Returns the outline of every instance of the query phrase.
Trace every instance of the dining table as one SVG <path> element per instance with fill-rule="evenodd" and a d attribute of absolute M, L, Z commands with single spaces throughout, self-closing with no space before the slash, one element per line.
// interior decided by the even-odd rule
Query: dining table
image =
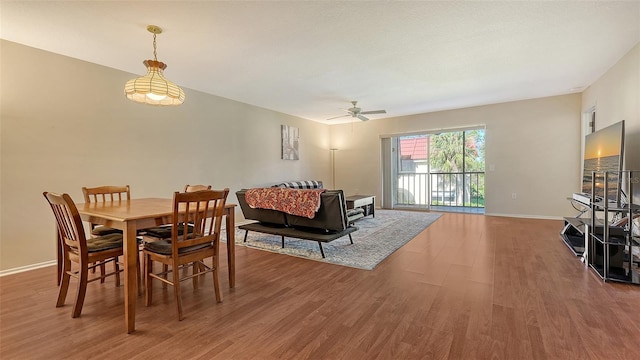
<path fill-rule="evenodd" d="M 173 212 L 173 200 L 165 198 L 140 198 L 136 199 L 103 202 L 83 203 L 77 205 L 78 211 L 82 219 L 90 223 L 103 225 L 122 230 L 123 234 L 124 260 L 124 287 L 125 319 L 127 334 L 135 331 L 136 298 L 138 291 L 136 263 L 139 261 L 137 235 L 138 230 L 171 223 Z M 226 203 L 224 210 L 225 221 L 229 288 L 235 288 L 235 210 L 236 204 Z"/>

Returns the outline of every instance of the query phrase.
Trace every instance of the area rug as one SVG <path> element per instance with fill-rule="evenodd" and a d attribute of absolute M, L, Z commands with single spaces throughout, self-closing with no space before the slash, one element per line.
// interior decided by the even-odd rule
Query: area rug
<path fill-rule="evenodd" d="M 236 244 L 252 248 L 334 264 L 368 270 L 372 270 L 383 260 L 416 236 L 439 218 L 442 214 L 410 211 L 382 210 L 376 210 L 374 218 L 368 216 L 357 221 L 354 225 L 359 229 L 352 234 L 354 244 L 350 243 L 348 235 L 323 245 L 325 256 L 323 259 L 317 242 L 285 237 L 285 248 L 281 248 L 281 236 L 272 235 L 249 231 L 246 243 L 242 242 L 246 231 L 237 229 L 236 236 Z"/>

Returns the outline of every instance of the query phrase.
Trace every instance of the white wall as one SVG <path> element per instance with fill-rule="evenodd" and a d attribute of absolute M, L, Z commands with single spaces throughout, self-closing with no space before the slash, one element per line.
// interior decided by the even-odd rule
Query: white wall
<path fill-rule="evenodd" d="M 1 40 L 0 45 L 1 86 L 0 91 L 1 182 L 0 187 L 0 271 L 48 261 L 55 259 L 55 228 L 53 215 L 42 195 L 43 191 L 68 192 L 76 202 L 83 202 L 81 187 L 112 184 L 131 185 L 133 197 L 171 197 L 173 191 L 182 189 L 185 184 L 211 184 L 216 188 L 230 187 L 231 191 L 229 202 L 236 202 L 235 191 L 245 187 L 261 186 L 289 180 L 318 179 L 330 184 L 329 126 L 187 89 L 185 102 L 181 107 L 169 108 L 137 104 L 126 100 L 123 92 L 124 82 L 141 74 L 131 74 Z M 300 161 L 280 160 L 280 124 L 300 127 Z M 237 216 L 242 220 L 242 213 L 238 209 Z"/>
<path fill-rule="evenodd" d="M 583 112 L 595 106 L 596 112 L 596 130 L 600 129 L 625 119 L 625 168 L 631 170 L 640 170 L 640 42 L 601 77 L 583 92 L 582 101 Z"/>
<path fill-rule="evenodd" d="M 336 179 L 337 187 L 344 189 L 347 194 L 374 194 L 381 200 L 380 151 L 380 136 L 425 131 L 466 127 L 477 125 L 486 125 L 486 214 L 544 218 L 556 218 L 573 215 L 573 210 L 566 198 L 579 189 L 580 179 L 580 94 L 567 95 L 409 116 L 331 126 L 332 146 L 341 149 L 336 152 Z M 512 193 L 516 193 L 516 199 L 512 199 Z M 490 166 L 496 169 L 490 172 Z"/>

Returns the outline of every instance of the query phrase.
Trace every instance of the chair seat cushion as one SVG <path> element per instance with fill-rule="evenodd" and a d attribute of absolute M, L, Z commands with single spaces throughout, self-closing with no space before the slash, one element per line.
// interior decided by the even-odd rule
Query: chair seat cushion
<path fill-rule="evenodd" d="M 164 239 L 156 241 L 150 242 L 144 244 L 144 248 L 145 250 L 164 255 L 172 255 L 172 246 L 171 242 Z M 199 244 L 201 245 L 196 245 L 188 247 L 182 248 L 179 250 L 179 254 L 182 254 L 197 250 L 203 249 L 211 246 L 211 244 Z"/>
<path fill-rule="evenodd" d="M 105 226 L 98 226 L 91 231 L 91 234 L 95 236 L 102 236 L 112 234 L 122 234 L 122 230 L 117 229 Z"/>
<path fill-rule="evenodd" d="M 171 224 L 166 226 L 161 226 L 145 229 L 143 231 L 146 236 L 152 237 L 160 239 L 170 239 L 172 235 L 172 228 Z M 178 228 L 178 234 L 179 236 L 183 235 L 184 231 L 184 225 L 180 224 Z M 193 233 L 193 226 L 189 225 L 188 229 L 188 233 Z"/>
<path fill-rule="evenodd" d="M 101 236 L 87 239 L 88 252 L 97 252 L 122 247 L 123 245 L 123 238 L 122 234 L 109 234 L 107 235 Z"/>

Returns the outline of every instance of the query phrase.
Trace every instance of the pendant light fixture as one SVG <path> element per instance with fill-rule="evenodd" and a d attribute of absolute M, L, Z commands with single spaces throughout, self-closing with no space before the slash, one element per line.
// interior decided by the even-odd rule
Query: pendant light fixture
<path fill-rule="evenodd" d="M 164 77 L 163 72 L 167 65 L 157 60 L 156 41 L 156 35 L 162 33 L 161 27 L 150 25 L 146 29 L 153 34 L 153 39 L 154 59 L 142 61 L 148 70 L 146 75 L 128 81 L 125 85 L 125 94 L 128 99 L 135 102 L 153 105 L 168 106 L 176 106 L 182 104 L 185 98 L 184 91 L 178 86 Z"/>

